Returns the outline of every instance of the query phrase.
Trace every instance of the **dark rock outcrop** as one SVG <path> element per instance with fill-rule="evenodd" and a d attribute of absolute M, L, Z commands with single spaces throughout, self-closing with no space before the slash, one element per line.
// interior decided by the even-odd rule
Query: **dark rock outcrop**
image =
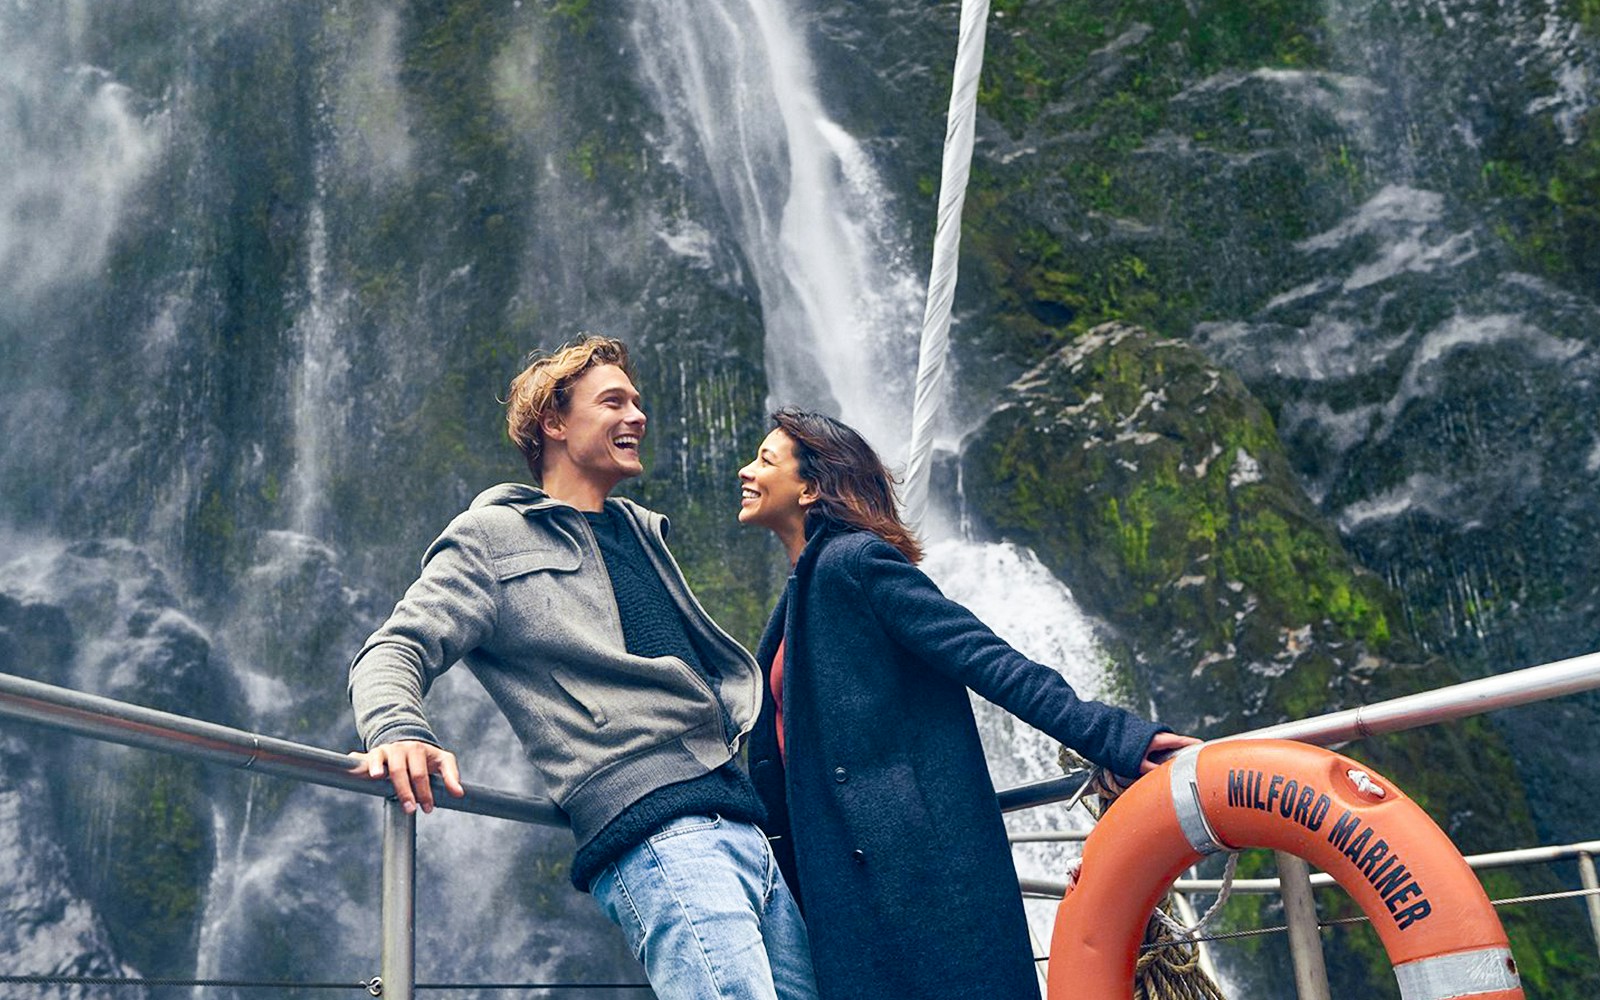
<path fill-rule="evenodd" d="M 1395 612 L 1396 598 L 1383 581 L 1361 567 L 1296 483 L 1268 413 L 1235 376 L 1189 346 L 1129 324 L 1099 325 L 1043 361 L 1014 383 L 1004 404 L 968 439 L 962 459 L 967 498 L 974 519 L 1007 540 L 1030 545 L 1129 653 L 1135 697 L 1177 728 L 1212 737 L 1439 687 L 1464 679 L 1442 658 L 1421 656 Z M 1511 754 L 1501 733 L 1479 717 L 1342 748 L 1369 761 L 1404 787 L 1469 854 L 1539 841 Z M 1560 911 L 1523 909 L 1503 913 L 1527 981 L 1563 982 L 1562 991 L 1594 975 L 1540 942 L 1579 940 L 1583 930 Z M 1363 931 L 1329 941 L 1329 962 L 1336 990 L 1380 997 L 1394 988 L 1386 958 L 1376 938 Z M 1489 876 L 1491 896 L 1519 895 L 1557 887 L 1548 872 L 1525 870 Z M 1325 904 L 1333 914 L 1354 912 L 1342 896 Z M 1265 966 L 1237 969 L 1244 982 L 1254 982 Z M 1232 918 L 1251 925 L 1269 921 L 1258 911 Z M 1244 870 L 1263 866 L 1264 856 L 1247 854 Z"/>

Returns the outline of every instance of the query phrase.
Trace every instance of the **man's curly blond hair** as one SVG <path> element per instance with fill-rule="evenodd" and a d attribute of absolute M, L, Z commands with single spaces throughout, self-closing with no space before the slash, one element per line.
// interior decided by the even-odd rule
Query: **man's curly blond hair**
<path fill-rule="evenodd" d="M 603 365 L 616 365 L 632 380 L 634 376 L 627 348 L 620 340 L 587 333 L 548 354 L 538 351 L 529 354 L 527 365 L 511 382 L 507 401 L 507 428 L 510 438 L 522 453 L 535 483 L 542 483 L 540 463 L 544 442 L 542 422 L 547 416 L 565 412 L 570 402 L 570 389 L 589 369 Z"/>

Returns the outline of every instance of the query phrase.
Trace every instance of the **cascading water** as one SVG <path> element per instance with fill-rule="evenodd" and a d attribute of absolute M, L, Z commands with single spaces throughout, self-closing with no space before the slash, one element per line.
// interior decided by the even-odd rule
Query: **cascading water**
<path fill-rule="evenodd" d="M 353 570 L 346 523 L 369 505 L 341 503 L 336 488 L 362 446 L 410 416 L 407 388 L 428 386 L 442 371 L 421 320 L 372 323 L 374 268 L 357 290 L 352 235 L 351 204 L 372 189 L 407 206 L 415 178 L 400 70 L 404 21 L 392 10 L 329 5 L 322 21 L 195 3 L 137 12 L 77 4 L 0 6 L 0 164 L 0 361 L 3 365 L 0 534 L 0 670 L 323 747 L 351 744 L 341 667 L 395 596 Z M 7 819 L 0 869 L 0 969 L 7 973 L 353 981 L 377 970 L 377 802 L 245 774 L 196 770 L 175 758 L 13 730 L 5 723 L 0 759 L 15 779 L 0 790 Z M 431 917 L 418 932 L 429 975 L 449 981 L 628 979 L 635 967 L 592 904 L 564 884 L 567 833 L 441 813 L 422 825 L 419 900 Z M 503 720 L 463 672 L 439 684 L 434 700 L 439 724 L 470 747 L 469 782 L 533 793 L 539 788 Z M 304 163 L 293 149 L 253 143 L 259 129 L 300 125 L 300 99 L 314 110 Z M 396 281 L 394 292 L 423 301 L 471 267 L 458 265 L 444 278 Z M 232 80 L 262 82 L 261 66 L 276 91 L 230 105 Z M 239 499 L 265 501 L 270 511 L 234 519 Z M 413 561 L 437 520 L 402 543 Z M 411 535 L 389 508 L 379 516 L 385 531 Z M 397 260 L 395 222 L 377 253 Z M 429 487 L 410 482 L 385 488 L 408 497 Z M 398 399 L 399 419 L 384 416 L 385 399 Z M 90 996 L 82 986 L 49 995 Z"/>
<path fill-rule="evenodd" d="M 351 745 L 344 664 L 402 589 L 427 541 L 480 487 L 524 474 L 499 433 L 496 397 L 526 351 L 592 328 L 628 337 L 648 375 L 653 462 L 633 495 L 674 515 L 676 546 L 717 614 L 750 639 L 782 570 L 732 524 L 733 472 L 759 437 L 762 401 L 825 407 L 864 430 L 893 464 L 903 458 L 922 283 L 909 232 L 919 145 L 945 95 L 919 100 L 954 46 L 955 18 L 929 4 L 682 0 L 616 5 L 347 0 L 314 6 L 76 1 L 0 5 L 0 669 L 325 747 Z M 971 282 L 962 409 L 982 412 L 1025 356 L 1058 337 L 1101 263 L 1151 285 L 1208 323 L 1156 332 L 1196 340 L 1268 403 L 1310 492 L 1375 566 L 1414 596 L 1432 649 L 1508 649 L 1504 663 L 1572 654 L 1600 604 L 1578 540 L 1594 534 L 1596 307 L 1585 289 L 1515 269 L 1484 201 L 1516 196 L 1518 128 L 1565 150 L 1592 134 L 1596 48 L 1556 4 L 1518 0 L 1486 8 L 1351 1 L 1328 5 L 1337 66 L 1197 63 L 1140 9 L 1095 48 L 1071 95 L 1032 120 L 1003 98 L 978 143 L 986 195 L 1021 243 L 964 245 L 989 267 L 1041 270 L 1001 289 Z M 376 964 L 376 804 L 16 731 L 0 730 L 0 897 L 0 960 L 9 974 L 61 970 L 268 978 L 369 976 Z M 587 900 L 564 885 L 565 834 L 437 813 L 421 823 L 424 964 L 430 980 L 629 978 L 637 966 Z M 929 531 L 929 572 L 1017 645 L 1094 694 L 1105 657 L 1065 592 L 1021 550 L 971 544 L 952 508 Z M 467 675 L 451 672 L 429 697 L 434 720 L 463 751 L 468 782 L 536 792 L 503 721 Z M 1055 746 L 980 704 L 999 785 L 1055 773 Z M 1517 756 L 1546 756 L 1573 840 L 1588 837 L 1587 757 L 1559 758 L 1532 723 Z M 1133 104 L 1157 133 L 1115 142 L 1074 115 Z M 1025 5 L 994 52 L 1046 37 L 1063 5 Z M 1105 166 L 1107 200 L 1076 187 L 1062 164 Z M 1015 307 L 1043 323 L 1020 330 L 986 320 Z M 1182 92 L 1151 97 L 1134 84 L 1170 75 Z M 1017 853 L 1026 874 L 1059 874 L 1029 849 Z M 1008 822 L 1056 822 L 1048 808 Z"/>
<path fill-rule="evenodd" d="M 327 239 L 321 160 L 319 156 L 316 202 L 310 207 L 307 237 L 307 303 L 294 328 L 301 346 L 292 410 L 295 416 L 296 475 L 291 487 L 294 498 L 293 530 L 315 537 L 322 533 L 327 501 L 325 492 L 327 472 L 336 444 L 335 435 L 344 425 L 343 414 L 350 404 L 349 363 L 335 338 L 339 329 L 338 300 L 331 301 L 328 288 Z"/>
<path fill-rule="evenodd" d="M 671 146 L 676 163 L 703 165 L 737 225 L 741 248 L 762 293 L 769 381 L 773 402 L 829 410 L 862 431 L 891 464 L 903 467 L 910 436 L 911 400 L 923 287 L 893 202 L 862 148 L 826 115 L 812 77 L 805 43 L 781 0 L 651 2 L 637 5 L 634 38 L 664 120 L 688 125 L 675 130 Z M 1107 676 L 1108 660 L 1089 621 L 1064 587 L 1027 550 L 973 541 L 930 517 L 926 571 L 953 598 L 965 604 L 1026 655 L 1061 670 L 1084 697 L 1096 698 Z M 1060 775 L 1057 743 L 978 698 L 974 703 L 997 788 Z M 1059 880 L 1069 848 L 1028 845 L 1015 854 L 1023 875 Z M 1078 821 L 1059 810 L 1044 809 L 1007 818 L 1012 829 L 1044 829 Z M 1055 906 L 1046 901 L 1029 901 L 1030 922 L 1038 939 L 1048 941 Z"/>
<path fill-rule="evenodd" d="M 678 0 L 635 5 L 633 36 L 643 71 L 669 129 L 667 156 L 681 171 L 707 172 L 760 293 L 771 402 L 801 402 L 835 412 L 879 445 L 901 444 L 915 365 L 915 343 L 903 336 L 907 315 L 915 315 L 921 297 L 889 195 L 864 150 L 821 108 L 806 48 L 784 5 L 768 0 Z"/>

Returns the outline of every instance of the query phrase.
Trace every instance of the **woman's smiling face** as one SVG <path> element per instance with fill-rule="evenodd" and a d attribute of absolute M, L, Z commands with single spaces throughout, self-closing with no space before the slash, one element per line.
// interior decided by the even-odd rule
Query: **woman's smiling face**
<path fill-rule="evenodd" d="M 761 443 L 756 458 L 739 471 L 741 498 L 738 518 L 741 523 L 766 527 L 782 536 L 802 531 L 806 509 L 816 498 L 815 488 L 801 478 L 793 441 L 782 429 L 773 429 Z"/>

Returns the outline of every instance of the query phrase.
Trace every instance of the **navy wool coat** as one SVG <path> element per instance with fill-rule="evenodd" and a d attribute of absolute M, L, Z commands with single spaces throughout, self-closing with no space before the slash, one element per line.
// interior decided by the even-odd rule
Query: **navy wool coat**
<path fill-rule="evenodd" d="M 1060 675 L 1015 651 L 892 547 L 875 535 L 826 521 L 814 528 L 757 650 L 764 672 L 770 668 L 780 639 L 786 639 L 782 688 L 785 756 L 779 759 L 770 686 L 751 741 L 751 775 L 769 810 L 768 833 L 805 916 L 823 1000 L 930 1000 L 1040 996 L 1019 885 L 967 692 L 968 688 L 1118 774 L 1135 775 L 1150 739 L 1163 728 L 1117 708 L 1080 699 Z"/>

